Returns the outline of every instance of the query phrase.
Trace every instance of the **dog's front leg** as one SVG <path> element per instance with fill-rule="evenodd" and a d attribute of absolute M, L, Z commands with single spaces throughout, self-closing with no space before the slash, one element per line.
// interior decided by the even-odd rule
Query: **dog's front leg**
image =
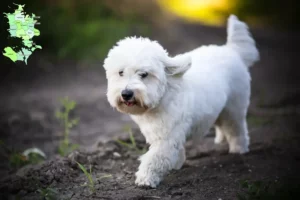
<path fill-rule="evenodd" d="M 185 153 L 184 148 L 182 144 L 178 144 L 178 142 L 167 140 L 162 140 L 155 142 L 150 146 L 149 151 L 140 158 L 141 163 L 138 170 L 136 174 L 136 179 L 135 184 L 142 186 L 149 186 L 155 188 L 159 184 L 163 177 L 166 173 L 173 169 L 180 169 L 185 159 Z"/>

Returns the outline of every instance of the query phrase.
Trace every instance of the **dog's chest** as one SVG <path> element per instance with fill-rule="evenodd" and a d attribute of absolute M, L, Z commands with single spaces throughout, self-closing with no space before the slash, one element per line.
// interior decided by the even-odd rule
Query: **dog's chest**
<path fill-rule="evenodd" d="M 160 116 L 147 116 L 143 117 L 131 116 L 133 120 L 137 123 L 143 135 L 145 136 L 147 143 L 152 143 L 152 141 L 163 139 L 167 137 L 169 137 L 168 136 L 172 129 L 172 120 L 169 120 L 169 121 L 165 119 Z"/>

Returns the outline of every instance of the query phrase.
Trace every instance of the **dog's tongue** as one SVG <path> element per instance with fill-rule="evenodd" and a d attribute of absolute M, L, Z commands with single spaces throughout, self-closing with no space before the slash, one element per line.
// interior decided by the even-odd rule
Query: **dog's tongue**
<path fill-rule="evenodd" d="M 124 103 L 128 106 L 133 106 L 135 104 L 132 102 L 126 102 Z"/>

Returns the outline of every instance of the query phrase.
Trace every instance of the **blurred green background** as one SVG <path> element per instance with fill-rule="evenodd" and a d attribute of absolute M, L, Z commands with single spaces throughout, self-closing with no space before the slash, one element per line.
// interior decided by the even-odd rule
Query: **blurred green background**
<path fill-rule="evenodd" d="M 102 58 L 106 55 L 108 50 L 115 42 L 121 38 L 134 34 L 146 36 L 150 33 L 149 27 L 138 17 L 133 13 L 128 13 L 124 16 L 116 10 L 112 9 L 109 4 L 104 1 L 80 0 L 64 0 L 60 1 L 40 0 L 29 0 L 25 1 L 15 1 L 16 4 L 26 4 L 24 9 L 26 13 L 34 13 L 42 18 L 38 20 L 41 24 L 35 27 L 41 31 L 41 35 L 32 39 L 37 43 L 43 46 L 43 52 L 47 51 L 59 59 L 66 58 L 89 60 Z M 8 29 L 7 19 L 1 16 L 4 28 L 1 32 L 1 39 L 3 43 L 13 44 L 21 44 L 16 38 L 7 38 L 9 33 L 5 30 Z M 5 12 L 13 12 L 17 7 L 11 2 L 3 1 L 1 6 Z"/>
<path fill-rule="evenodd" d="M 262 28 L 289 29 L 298 30 L 300 25 L 298 11 L 299 5 L 289 0 L 284 1 L 264 0 L 162 0 L 67 0 L 27 0 L 25 1 L 17 0 L 13 2 L 27 5 L 24 10 L 28 13 L 34 13 L 42 17 L 40 20 L 41 24 L 36 27 L 41 31 L 41 36 L 33 38 L 36 43 L 43 46 L 43 52 L 48 52 L 58 59 L 68 58 L 73 59 L 88 60 L 103 59 L 111 47 L 120 39 L 126 36 L 136 35 L 143 36 L 151 36 L 156 27 L 167 28 L 166 24 L 175 19 L 195 23 L 203 24 L 213 26 L 224 26 L 227 17 L 230 13 L 234 13 L 247 22 L 252 26 L 256 26 Z M 5 30 L 8 28 L 7 19 L 2 16 L 1 19 L 2 27 L 0 40 L 3 45 L 20 42 L 12 38 L 7 39 L 9 33 Z M 3 12 L 9 12 L 15 9 L 11 1 L 5 0 L 0 3 Z"/>

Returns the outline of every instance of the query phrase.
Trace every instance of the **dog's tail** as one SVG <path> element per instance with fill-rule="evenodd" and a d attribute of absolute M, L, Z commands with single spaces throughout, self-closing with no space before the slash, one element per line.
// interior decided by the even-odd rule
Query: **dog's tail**
<path fill-rule="evenodd" d="M 235 50 L 241 57 L 243 61 L 246 65 L 247 67 L 251 67 L 255 62 L 259 60 L 259 53 L 256 47 L 255 42 L 248 30 L 248 28 L 247 24 L 241 21 L 234 15 L 230 15 L 228 19 L 227 30 L 227 46 Z"/>

